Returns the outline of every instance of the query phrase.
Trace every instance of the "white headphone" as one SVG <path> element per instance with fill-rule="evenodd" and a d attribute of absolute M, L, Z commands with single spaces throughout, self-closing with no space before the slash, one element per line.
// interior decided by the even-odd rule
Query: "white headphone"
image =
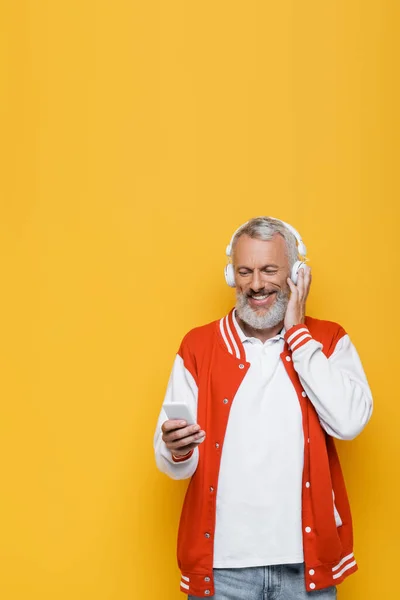
<path fill-rule="evenodd" d="M 297 241 L 297 247 L 299 256 L 304 258 L 305 260 L 297 260 L 293 266 L 290 277 L 294 284 L 297 284 L 298 276 L 300 269 L 304 268 L 307 251 L 299 233 L 288 223 L 272 217 L 267 217 L 283 224 L 295 237 Z M 231 287 L 235 287 L 235 275 L 234 268 L 232 263 L 228 263 L 225 267 L 224 271 L 226 283 Z M 250 222 L 248 221 L 237 229 L 234 233 L 229 244 L 226 249 L 226 254 L 230 259 L 232 255 L 232 247 L 236 234 Z M 258 217 L 262 219 L 266 217 Z"/>

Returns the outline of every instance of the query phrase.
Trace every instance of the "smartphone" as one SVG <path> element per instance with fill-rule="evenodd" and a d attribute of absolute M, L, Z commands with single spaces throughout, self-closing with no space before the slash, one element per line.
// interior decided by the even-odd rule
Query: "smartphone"
<path fill-rule="evenodd" d="M 194 415 L 187 405 L 183 403 L 177 403 L 164 403 L 163 408 L 167 415 L 168 419 L 173 420 L 183 420 L 187 422 L 187 425 L 192 425 L 196 424 L 196 419 Z"/>

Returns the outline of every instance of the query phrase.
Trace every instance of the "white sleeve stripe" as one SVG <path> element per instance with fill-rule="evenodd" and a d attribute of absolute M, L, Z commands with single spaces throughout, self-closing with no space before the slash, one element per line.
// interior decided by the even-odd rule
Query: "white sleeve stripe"
<path fill-rule="evenodd" d="M 346 571 L 356 565 L 356 561 L 354 559 L 354 561 L 346 565 L 341 571 L 334 575 L 333 574 L 333 579 L 337 579 L 341 577 Z"/>
<path fill-rule="evenodd" d="M 303 327 L 295 332 L 290 336 L 289 337 L 287 341 L 290 346 L 292 340 L 293 340 L 300 334 L 304 332 L 308 332 L 309 334 L 309 330 L 305 327 Z"/>
<path fill-rule="evenodd" d="M 292 350 L 293 350 L 303 341 L 307 339 L 312 339 L 311 335 L 308 333 L 306 334 L 305 334 L 295 341 L 294 343 L 290 345 L 291 349 Z"/>
<path fill-rule="evenodd" d="M 188 585 L 181 581 L 180 586 L 181 584 L 181 587 L 187 590 L 189 590 L 189 585 Z"/>
<path fill-rule="evenodd" d="M 181 575 L 181 577 L 184 581 L 189 582 L 190 582 L 190 578 L 183 575 Z"/>
<path fill-rule="evenodd" d="M 236 356 L 239 360 L 240 356 L 240 352 L 235 340 L 231 329 L 229 324 L 228 317 L 229 316 L 225 317 L 226 321 L 226 326 L 228 333 L 229 336 L 234 347 L 236 354 Z"/>
<path fill-rule="evenodd" d="M 346 556 L 334 567 L 332 569 L 333 572 L 339 569 L 344 563 L 353 558 L 354 558 L 354 553 L 352 553 Z"/>
<path fill-rule="evenodd" d="M 220 322 L 220 328 L 221 334 L 227 347 L 229 352 L 232 354 L 233 354 L 233 352 L 227 339 L 224 331 L 223 324 L 223 319 L 221 319 Z"/>

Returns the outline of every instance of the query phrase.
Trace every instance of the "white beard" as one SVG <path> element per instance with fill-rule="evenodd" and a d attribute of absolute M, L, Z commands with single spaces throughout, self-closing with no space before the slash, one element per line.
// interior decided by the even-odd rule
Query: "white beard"
<path fill-rule="evenodd" d="M 281 290 L 276 294 L 276 298 L 272 306 L 266 313 L 258 314 L 256 310 L 251 307 L 248 302 L 248 296 L 240 292 L 236 291 L 237 300 L 236 305 L 237 314 L 242 321 L 254 329 L 261 330 L 273 328 L 284 320 L 289 299 L 289 292 L 285 292 Z"/>

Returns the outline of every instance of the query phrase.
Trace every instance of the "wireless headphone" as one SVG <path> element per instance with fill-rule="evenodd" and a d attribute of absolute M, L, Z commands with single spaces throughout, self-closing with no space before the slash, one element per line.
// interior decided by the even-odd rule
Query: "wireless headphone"
<path fill-rule="evenodd" d="M 294 284 L 297 284 L 298 276 L 300 269 L 304 269 L 307 251 L 299 233 L 289 224 L 281 220 L 270 217 L 267 217 L 281 223 L 293 234 L 297 241 L 297 248 L 299 256 L 304 258 L 304 261 L 300 260 L 296 261 L 292 268 L 290 277 Z M 235 275 L 234 268 L 232 263 L 228 263 L 225 267 L 224 273 L 226 282 L 230 287 L 235 287 Z M 229 244 L 226 249 L 226 255 L 231 259 L 232 253 L 232 248 L 235 237 L 249 222 L 248 220 L 247 222 L 239 227 L 234 233 Z M 266 217 L 258 217 L 262 219 Z"/>

